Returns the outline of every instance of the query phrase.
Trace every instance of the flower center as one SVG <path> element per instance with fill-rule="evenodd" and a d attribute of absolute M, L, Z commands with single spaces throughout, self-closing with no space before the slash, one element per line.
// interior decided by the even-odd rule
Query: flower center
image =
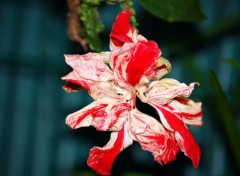
<path fill-rule="evenodd" d="M 135 88 L 131 93 L 130 96 L 130 98 L 125 101 L 128 102 L 134 110 L 136 107 L 136 96 L 138 92 Z"/>

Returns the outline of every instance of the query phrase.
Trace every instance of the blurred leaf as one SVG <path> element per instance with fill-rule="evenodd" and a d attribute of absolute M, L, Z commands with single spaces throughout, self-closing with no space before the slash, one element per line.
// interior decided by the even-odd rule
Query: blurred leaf
<path fill-rule="evenodd" d="M 218 79 L 213 71 L 210 71 L 209 75 L 211 86 L 215 96 L 216 103 L 220 112 L 220 116 L 219 117 L 226 133 L 228 141 L 230 145 L 232 151 L 233 157 L 235 157 L 236 164 L 238 169 L 240 169 L 240 138 L 238 132 L 237 126 L 234 118 L 232 110 L 225 94 L 220 84 Z"/>
<path fill-rule="evenodd" d="M 218 40 L 216 39 L 224 38 L 226 34 L 229 34 L 233 32 L 231 31 L 237 31 L 239 30 L 240 22 L 240 13 L 235 14 L 227 16 L 227 17 L 221 20 L 217 21 L 205 28 L 198 31 L 192 36 L 186 37 L 181 40 L 177 41 L 178 40 L 174 40 L 174 43 L 171 44 L 171 55 L 178 56 L 183 56 L 190 53 L 190 54 L 208 47 L 209 45 L 210 44 Z"/>
<path fill-rule="evenodd" d="M 224 59 L 224 62 L 237 68 L 240 69 L 240 61 L 238 61 L 231 59 Z"/>
<path fill-rule="evenodd" d="M 170 22 L 192 22 L 194 23 L 202 21 L 205 17 L 200 7 L 200 5 L 199 0 L 138 0 L 142 6 L 152 14 L 160 18 Z"/>
<path fill-rule="evenodd" d="M 240 90 L 240 82 L 238 82 L 233 89 L 232 93 L 231 102 L 231 106 L 233 110 L 234 111 L 239 110 L 240 100 L 240 92 L 239 94 Z"/>

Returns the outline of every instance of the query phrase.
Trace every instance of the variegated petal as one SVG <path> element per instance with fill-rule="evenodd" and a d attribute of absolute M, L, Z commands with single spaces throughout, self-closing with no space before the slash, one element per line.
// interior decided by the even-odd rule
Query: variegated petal
<path fill-rule="evenodd" d="M 179 150 L 179 148 L 172 132 L 170 132 L 163 127 L 160 122 L 155 119 L 152 117 L 137 110 L 135 110 L 130 113 L 130 133 L 133 139 L 137 141 L 141 145 L 142 149 L 149 151 L 153 154 L 154 158 L 154 160 L 160 163 L 161 164 L 167 164 L 167 163 L 176 159 L 176 156 Z"/>
<path fill-rule="evenodd" d="M 191 159 L 194 167 L 197 168 L 199 164 L 201 153 L 200 147 L 199 146 L 193 137 L 191 133 L 187 128 L 183 122 L 183 121 L 180 120 L 178 116 L 162 106 L 157 104 L 149 103 L 150 104 L 156 109 L 160 117 L 161 121 L 165 121 L 166 122 L 162 124 L 166 125 L 167 123 L 167 128 L 169 128 L 174 132 L 175 138 L 181 151 L 187 156 Z"/>
<path fill-rule="evenodd" d="M 94 102 L 82 109 L 67 116 L 66 120 L 66 124 L 69 126 L 74 129 L 82 127 L 90 126 L 90 125 L 94 126 L 97 130 L 102 131 L 119 131 L 122 127 L 128 116 L 128 111 L 129 107 L 130 107 L 128 103 L 117 103 L 107 104 L 100 102 L 98 102 L 94 101 Z"/>
<path fill-rule="evenodd" d="M 128 133 L 128 126 L 127 122 L 119 132 L 112 132 L 110 138 L 110 140 L 105 147 L 95 147 L 90 150 L 90 152 L 89 157 L 87 162 L 90 168 L 91 167 L 96 172 L 101 175 L 111 175 L 111 171 L 113 163 L 115 159 L 119 153 L 130 145 L 131 145 L 133 141 L 132 140 Z"/>

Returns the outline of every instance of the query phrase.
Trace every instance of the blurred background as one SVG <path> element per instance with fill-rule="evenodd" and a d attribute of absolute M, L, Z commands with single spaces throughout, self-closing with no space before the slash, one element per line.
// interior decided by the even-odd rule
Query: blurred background
<path fill-rule="evenodd" d="M 102 146 L 106 144 L 109 138 L 109 132 L 97 132 L 93 127 L 72 130 L 64 124 L 67 115 L 84 107 L 92 101 L 86 91 L 75 93 L 66 93 L 62 88 L 64 82 L 59 79 L 72 70 L 65 64 L 63 54 L 72 54 L 76 53 L 83 54 L 83 50 L 75 43 L 70 41 L 67 35 L 67 2 L 63 0 L 0 0 L 0 176 L 73 176 L 96 175 L 86 164 L 89 150 L 94 146 Z M 240 110 L 240 57 L 240 0 L 201 0 L 201 6 L 207 18 L 202 22 L 197 24 L 183 23 L 168 23 L 153 16 L 139 5 L 135 0 L 134 5 L 140 33 L 149 39 L 156 41 L 162 50 L 163 56 L 171 62 L 173 70 L 167 77 L 171 77 L 186 83 L 198 81 L 201 85 L 193 90 L 192 99 L 203 102 L 203 115 L 204 127 L 189 127 L 200 146 L 202 150 L 202 155 L 200 165 L 198 169 L 193 168 L 190 160 L 180 152 L 177 160 L 163 167 L 154 161 L 151 153 L 142 150 L 137 142 L 119 154 L 113 166 L 112 175 L 133 176 L 174 175 L 185 176 L 234 176 L 239 174 L 239 150 Z M 104 51 L 108 49 L 109 35 L 113 21 L 120 10 L 119 5 L 102 5 L 100 9 L 101 19 L 105 25 L 105 29 L 101 36 Z M 215 73 L 220 83 L 221 87 L 217 84 Z"/>

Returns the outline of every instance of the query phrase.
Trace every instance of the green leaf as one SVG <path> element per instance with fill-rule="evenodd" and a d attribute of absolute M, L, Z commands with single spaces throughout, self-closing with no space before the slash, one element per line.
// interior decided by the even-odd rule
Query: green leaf
<path fill-rule="evenodd" d="M 199 0 L 138 0 L 141 5 L 148 11 L 153 15 L 154 15 L 164 20 L 171 22 L 192 22 L 194 23 L 202 21 L 205 17 L 200 7 L 200 5 Z"/>
<path fill-rule="evenodd" d="M 237 68 L 240 69 L 240 61 L 238 61 L 231 59 L 224 59 L 224 62 Z"/>
<path fill-rule="evenodd" d="M 81 32 L 81 35 L 85 38 L 86 38 L 89 44 L 90 48 L 91 49 L 99 52 L 100 50 L 101 52 L 101 41 L 99 37 L 99 33 L 103 31 L 104 27 L 104 26 L 100 19 L 97 6 L 99 5 L 97 4 L 93 6 L 90 3 L 90 5 L 86 2 L 82 4 L 80 12 L 80 18 L 83 24 L 83 28 Z"/>
<path fill-rule="evenodd" d="M 232 151 L 233 157 L 235 157 L 236 164 L 238 169 L 240 170 L 240 139 L 239 141 L 240 138 L 237 127 L 236 122 L 236 121 L 233 114 L 232 109 L 222 88 L 219 82 L 217 77 L 213 71 L 210 71 L 209 76 L 212 89 L 215 96 L 215 101 L 218 107 L 218 109 L 220 113 L 219 120 L 221 120 L 221 125 L 223 125 L 230 147 Z"/>
<path fill-rule="evenodd" d="M 240 106 L 240 93 L 239 95 L 240 89 L 240 82 L 237 82 L 235 86 L 233 87 L 231 99 L 231 106 L 233 111 L 238 111 L 238 110 Z"/>

